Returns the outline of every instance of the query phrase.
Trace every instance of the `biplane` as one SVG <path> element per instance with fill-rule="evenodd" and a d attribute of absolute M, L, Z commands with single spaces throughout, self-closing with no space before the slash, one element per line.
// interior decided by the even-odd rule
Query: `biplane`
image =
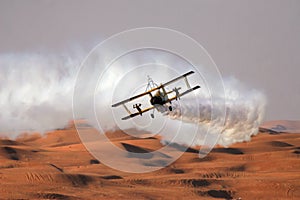
<path fill-rule="evenodd" d="M 148 84 L 145 92 L 132 97 L 117 103 L 113 104 L 112 107 L 117 107 L 122 105 L 129 115 L 121 119 L 126 120 L 140 115 L 141 117 L 143 113 L 153 110 L 153 113 L 149 115 L 154 119 L 154 111 L 157 110 L 158 112 L 165 113 L 173 110 L 172 101 L 181 99 L 179 98 L 195 90 L 200 88 L 200 86 L 191 87 L 188 81 L 188 76 L 194 73 L 194 71 L 190 71 L 163 84 L 157 85 L 148 75 Z M 147 108 L 143 109 L 141 108 L 142 104 L 140 103 L 133 104 L 133 108 L 138 112 L 132 113 L 125 104 L 139 98 L 144 96 L 150 96 L 150 102 L 151 106 Z M 184 92 L 180 93 L 181 87 L 175 87 L 174 89 L 167 91 L 166 86 L 183 79 L 187 88 Z M 173 97 L 169 97 L 170 93 L 174 93 Z"/>

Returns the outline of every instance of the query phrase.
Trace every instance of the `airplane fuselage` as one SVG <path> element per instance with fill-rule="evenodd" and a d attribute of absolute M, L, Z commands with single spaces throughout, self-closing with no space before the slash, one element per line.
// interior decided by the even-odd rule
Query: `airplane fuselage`
<path fill-rule="evenodd" d="M 168 110 L 172 111 L 172 107 L 166 105 L 168 101 L 168 96 L 164 91 L 162 92 L 158 91 L 155 96 L 152 96 L 150 100 L 151 105 L 153 105 L 158 111 L 163 113 L 167 111 Z"/>
<path fill-rule="evenodd" d="M 157 104 L 161 105 L 165 104 L 165 102 L 161 96 L 153 96 L 150 100 L 151 105 L 156 105 Z"/>
<path fill-rule="evenodd" d="M 162 91 L 158 91 L 154 96 L 151 95 L 150 101 L 151 105 L 162 105 L 166 104 L 167 100 L 168 100 L 168 96 L 166 92 L 165 91 L 164 87 Z"/>

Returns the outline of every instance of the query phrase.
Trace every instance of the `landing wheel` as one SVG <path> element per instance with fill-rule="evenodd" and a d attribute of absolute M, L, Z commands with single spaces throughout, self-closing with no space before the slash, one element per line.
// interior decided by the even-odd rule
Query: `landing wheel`
<path fill-rule="evenodd" d="M 150 114 L 151 117 L 154 118 L 154 114 Z"/>
<path fill-rule="evenodd" d="M 172 106 L 169 106 L 169 111 L 172 111 Z"/>

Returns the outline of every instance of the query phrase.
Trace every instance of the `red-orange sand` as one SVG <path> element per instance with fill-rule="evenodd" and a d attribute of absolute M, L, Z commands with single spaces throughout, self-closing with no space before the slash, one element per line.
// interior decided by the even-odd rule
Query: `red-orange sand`
<path fill-rule="evenodd" d="M 260 133 L 249 142 L 236 144 L 228 148 L 216 147 L 205 159 L 199 159 L 198 154 L 193 151 L 186 152 L 176 162 L 165 168 L 154 172 L 142 174 L 132 174 L 114 170 L 102 164 L 90 155 L 81 143 L 74 128 L 54 131 L 42 137 L 36 134 L 19 137 L 17 140 L 0 139 L 0 199 L 248 199 L 300 199 L 300 134 L 282 133 L 278 134 Z M 141 148 L 156 149 L 161 146 L 159 140 L 155 138 L 144 140 L 136 140 L 119 133 L 110 133 L 115 143 L 127 143 Z"/>

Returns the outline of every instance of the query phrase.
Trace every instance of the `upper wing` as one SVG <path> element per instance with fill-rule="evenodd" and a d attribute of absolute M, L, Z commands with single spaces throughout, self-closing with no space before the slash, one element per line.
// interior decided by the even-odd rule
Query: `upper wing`
<path fill-rule="evenodd" d="M 142 111 L 141 113 L 139 112 L 134 113 L 122 118 L 122 120 L 126 120 L 130 118 L 132 118 L 141 114 L 142 113 L 144 113 L 155 108 L 154 106 L 147 108 L 143 110 Z"/>
<path fill-rule="evenodd" d="M 120 105 L 124 104 L 133 100 L 139 98 L 152 92 L 156 90 L 160 89 L 165 86 L 177 81 L 183 78 L 184 78 L 189 75 L 194 73 L 194 71 L 189 71 L 191 72 L 188 72 L 178 77 L 173 79 L 170 81 L 166 82 L 166 83 L 161 85 L 157 87 L 140 94 L 132 97 L 128 99 L 122 101 L 112 105 L 112 107 L 116 107 Z"/>
<path fill-rule="evenodd" d="M 191 72 L 188 72 L 178 77 L 171 80 L 164 84 L 162 85 L 164 86 L 168 85 L 181 79 L 186 77 L 186 76 L 190 75 L 194 73 L 194 71 L 189 71 Z"/>

